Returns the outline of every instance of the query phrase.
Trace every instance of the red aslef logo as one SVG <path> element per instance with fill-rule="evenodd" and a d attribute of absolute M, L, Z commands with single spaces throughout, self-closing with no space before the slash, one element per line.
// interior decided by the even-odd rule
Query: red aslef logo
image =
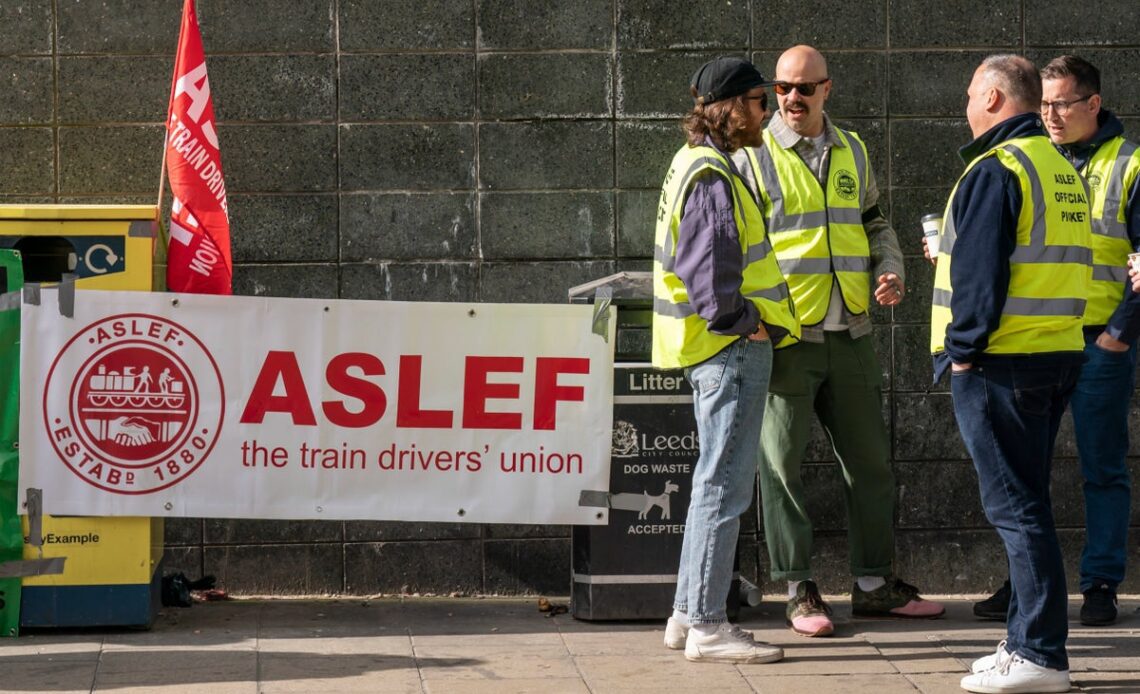
<path fill-rule="evenodd" d="M 224 391 L 217 365 L 201 341 L 184 327 L 163 317 L 143 314 L 125 314 L 98 320 L 73 337 L 56 357 L 49 372 L 44 394 L 44 416 L 51 443 L 64 463 L 81 479 L 103 490 L 125 494 L 145 494 L 170 487 L 186 478 L 206 460 L 216 441 L 224 413 Z"/>

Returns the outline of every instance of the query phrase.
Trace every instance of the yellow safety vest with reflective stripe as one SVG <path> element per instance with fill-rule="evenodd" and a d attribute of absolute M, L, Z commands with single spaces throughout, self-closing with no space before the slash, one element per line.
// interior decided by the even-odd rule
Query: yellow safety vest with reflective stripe
<path fill-rule="evenodd" d="M 871 260 L 868 241 L 862 219 L 865 185 L 869 173 L 866 147 L 857 134 L 836 128 L 839 138 L 847 146 L 831 148 L 827 185 L 821 186 L 816 176 L 794 150 L 781 148 L 769 129 L 763 131 L 765 147 L 746 149 L 762 197 L 763 213 L 780 267 L 786 277 L 796 310 L 803 325 L 814 325 L 824 320 L 830 303 L 833 281 L 837 280 L 848 310 L 855 315 L 865 313 L 869 308 Z"/>
<path fill-rule="evenodd" d="M 775 260 L 757 204 L 741 178 L 733 173 L 729 160 L 711 147 L 690 147 L 686 144 L 676 153 L 663 185 L 658 208 L 654 254 L 654 298 L 652 363 L 659 368 L 679 368 L 699 363 L 713 356 L 741 336 L 710 333 L 705 320 L 698 315 L 689 303 L 687 289 L 674 271 L 678 236 L 686 199 L 696 177 L 711 172 L 728 180 L 733 194 L 733 211 L 743 257 L 741 294 L 755 304 L 763 321 L 769 325 L 782 327 L 789 333 L 773 346 L 780 348 L 799 341 L 800 327 L 790 300 L 787 286 Z"/>
<path fill-rule="evenodd" d="M 1123 298 L 1125 285 L 1128 280 L 1127 257 L 1133 250 L 1127 231 L 1127 196 L 1140 172 L 1140 152 L 1135 144 L 1127 141 L 1122 137 L 1116 137 L 1102 144 L 1090 159 L 1083 172 L 1091 190 L 1093 267 L 1093 282 L 1084 316 L 1084 325 L 1097 326 L 1106 324 Z"/>
<path fill-rule="evenodd" d="M 1023 199 L 1017 223 L 1016 245 L 1010 258 L 1010 284 L 998 326 L 990 335 L 985 354 L 1026 354 L 1084 350 L 1082 319 L 1092 277 L 1091 229 L 1087 185 L 1044 135 L 1010 139 L 978 156 L 964 169 L 963 177 L 984 158 L 993 156 L 1017 177 Z M 952 319 L 950 274 L 956 230 L 952 212 L 953 201 L 962 177 L 958 179 L 945 210 L 934 285 L 931 319 L 931 352 L 944 351 L 945 332 Z M 993 220 L 976 220 L 978 224 L 989 225 Z"/>

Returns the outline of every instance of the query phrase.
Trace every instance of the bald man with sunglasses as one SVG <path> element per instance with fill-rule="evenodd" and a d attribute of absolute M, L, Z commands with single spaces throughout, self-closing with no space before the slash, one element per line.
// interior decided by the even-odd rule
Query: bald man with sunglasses
<path fill-rule="evenodd" d="M 783 52 L 777 63 L 774 86 L 779 106 L 764 133 L 764 146 L 740 150 L 733 158 L 761 200 L 769 234 L 803 328 L 802 342 L 775 355 L 762 433 L 760 475 L 765 531 L 773 579 L 788 581 L 787 625 L 804 637 L 832 635 L 831 608 L 822 600 L 811 569 L 812 525 L 807 513 L 802 467 L 814 414 L 831 440 L 842 474 L 848 516 L 849 560 L 853 576 L 852 609 L 856 616 L 931 618 L 944 614 L 942 605 L 920 598 L 917 589 L 893 575 L 895 482 L 889 459 L 889 439 L 881 414 L 881 370 L 873 346 L 869 310 L 872 299 L 884 306 L 899 305 L 905 293 L 903 261 L 896 235 L 877 205 L 878 192 L 864 143 L 855 133 L 835 127 L 823 109 L 833 86 L 824 57 L 813 47 L 800 45 Z"/>

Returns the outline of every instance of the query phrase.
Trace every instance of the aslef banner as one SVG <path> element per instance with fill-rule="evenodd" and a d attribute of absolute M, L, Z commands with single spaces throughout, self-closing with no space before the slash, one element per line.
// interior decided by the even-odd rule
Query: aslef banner
<path fill-rule="evenodd" d="M 112 291 L 76 291 L 71 317 L 60 315 L 58 289 L 42 288 L 38 303 L 24 301 L 21 323 L 20 487 L 43 489 L 44 511 L 55 514 L 582 524 L 606 523 L 606 510 L 578 505 L 582 490 L 607 490 L 611 443 L 614 315 L 595 317 L 592 305 L 414 303 L 181 295 Z"/>

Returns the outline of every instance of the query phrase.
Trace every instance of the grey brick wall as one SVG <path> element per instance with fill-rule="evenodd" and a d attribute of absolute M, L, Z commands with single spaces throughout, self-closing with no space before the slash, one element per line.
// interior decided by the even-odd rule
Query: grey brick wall
<path fill-rule="evenodd" d="M 660 0 L 198 0 L 232 211 L 236 291 L 264 295 L 447 301 L 563 302 L 569 286 L 622 269 L 649 269 L 653 209 L 661 175 L 681 138 L 676 119 L 687 108 L 686 81 L 697 65 L 718 54 L 748 55 L 769 75 L 781 50 L 796 42 L 812 43 L 827 53 L 835 82 L 830 113 L 866 138 L 884 198 L 908 256 L 911 296 L 900 309 L 876 311 L 876 342 L 888 382 L 884 412 L 890 424 L 899 490 L 898 571 L 933 592 L 976 592 L 990 588 L 1006 571 L 995 534 L 984 526 L 973 472 L 958 438 L 945 388 L 928 389 L 927 326 L 931 271 L 920 255 L 918 217 L 941 206 L 961 167 L 955 151 L 969 139 L 963 96 L 973 68 L 989 52 L 1020 52 L 1040 62 L 1062 52 L 1080 52 L 1103 68 L 1105 102 L 1140 136 L 1140 87 L 1135 83 L 1140 23 L 1133 0 L 1104 0 L 1094 7 L 1058 0 L 867 0 L 860 1 Z M 153 0 L 6 0 L 0 4 L 0 202 L 150 202 L 156 195 L 162 133 L 181 3 Z M 192 520 L 168 521 L 170 568 L 215 574 L 233 592 L 291 594 L 415 591 L 481 593 L 568 593 L 569 528 L 553 527 Z M 818 537 L 818 575 L 826 591 L 849 589 L 838 477 L 818 429 L 807 474 Z M 1084 507 L 1069 422 L 1055 464 L 1055 505 L 1074 579 Z M 754 516 L 744 529 L 745 574 L 766 573 Z"/>

